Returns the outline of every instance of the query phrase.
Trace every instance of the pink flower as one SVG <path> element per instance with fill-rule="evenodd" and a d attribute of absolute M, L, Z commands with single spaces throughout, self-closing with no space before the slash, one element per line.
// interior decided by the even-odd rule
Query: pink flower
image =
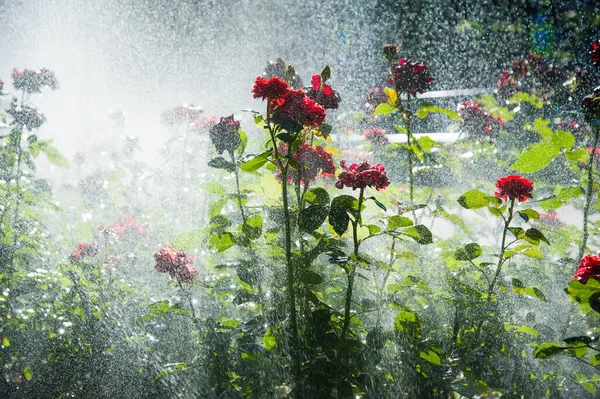
<path fill-rule="evenodd" d="M 126 215 L 125 217 L 117 222 L 112 226 L 111 230 L 118 235 L 121 235 L 125 233 L 130 231 L 135 232 L 139 234 L 145 234 L 146 230 L 141 226 L 136 223 L 134 219 L 131 215 Z"/>
<path fill-rule="evenodd" d="M 177 251 L 168 245 L 167 245 L 154 254 L 156 264 L 154 268 L 161 273 L 169 273 L 170 276 L 179 280 L 183 283 L 191 283 L 198 274 L 197 270 L 193 267 L 194 257 L 190 257 L 183 251 Z"/>
<path fill-rule="evenodd" d="M 376 188 L 379 191 L 385 189 L 390 183 L 387 177 L 385 169 L 381 163 L 371 167 L 368 162 L 364 162 L 359 165 L 357 164 L 353 164 L 349 167 L 346 166 L 345 161 L 341 161 L 340 165 L 345 171 L 338 176 L 339 181 L 335 184 L 338 189 L 342 189 L 344 186 L 356 189 L 358 188 L 363 189 L 368 186 Z"/>

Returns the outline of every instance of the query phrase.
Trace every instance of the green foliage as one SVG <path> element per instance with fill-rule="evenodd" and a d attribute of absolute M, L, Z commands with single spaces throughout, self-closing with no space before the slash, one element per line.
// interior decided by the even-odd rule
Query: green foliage
<path fill-rule="evenodd" d="M 416 112 L 416 116 L 420 119 L 425 118 L 428 114 L 433 112 L 436 113 L 441 113 L 449 117 L 450 120 L 456 121 L 460 121 L 461 119 L 459 115 L 456 112 L 446 108 L 435 106 L 431 104 L 424 103 L 418 108 Z"/>

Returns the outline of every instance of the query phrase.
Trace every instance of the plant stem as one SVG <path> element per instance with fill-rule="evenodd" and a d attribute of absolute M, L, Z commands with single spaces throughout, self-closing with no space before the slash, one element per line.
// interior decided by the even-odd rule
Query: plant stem
<path fill-rule="evenodd" d="M 200 322 L 197 317 L 196 313 L 195 308 L 192 301 L 191 296 L 186 290 L 183 286 L 181 280 L 177 278 L 178 285 L 180 288 L 183 295 L 187 300 L 188 304 L 190 307 L 192 314 L 192 319 L 197 328 L 198 328 L 199 332 L 201 331 L 201 326 Z"/>
<path fill-rule="evenodd" d="M 288 169 L 289 165 L 287 161 L 283 165 L 281 161 L 281 155 L 278 150 L 274 127 L 270 124 L 270 100 L 267 101 L 267 124 L 271 138 L 276 163 L 281 170 L 282 180 L 282 196 L 284 220 L 284 231 L 285 237 L 284 241 L 285 259 L 286 257 L 287 296 L 288 306 L 290 314 L 290 342 L 293 372 L 297 385 L 301 377 L 301 362 L 299 356 L 299 342 L 300 342 L 298 329 L 295 292 L 294 280 L 295 276 L 295 272 L 291 254 L 291 220 L 289 211 L 288 194 Z M 288 157 L 289 155 L 289 146 L 288 148 Z"/>
<path fill-rule="evenodd" d="M 361 188 L 358 203 L 358 208 L 356 220 L 352 220 L 352 226 L 354 250 L 353 253 L 355 258 L 350 267 L 350 270 L 348 274 L 348 283 L 345 300 L 344 321 L 341 337 L 344 338 L 348 330 L 351 316 L 350 315 L 354 278 L 355 278 L 356 266 L 358 262 L 359 250 L 360 240 L 359 242 L 357 232 L 358 226 L 362 224 L 361 215 L 361 209 L 364 198 L 364 188 Z"/>
<path fill-rule="evenodd" d="M 583 235 L 581 245 L 579 250 L 578 259 L 579 261 L 584 255 L 585 249 L 587 245 L 587 241 L 589 237 L 588 222 L 589 212 L 592 200 L 593 194 L 593 186 L 594 182 L 593 173 L 593 169 L 595 153 L 597 148 L 600 134 L 600 127 L 595 127 L 594 132 L 594 141 L 593 145 L 592 150 L 589 157 L 587 186 L 585 206 L 583 212 Z"/>
<path fill-rule="evenodd" d="M 243 222 L 245 226 L 247 220 L 245 214 L 244 208 L 242 203 L 239 176 L 238 166 L 237 166 L 235 158 L 235 154 L 233 152 L 229 155 L 231 155 L 231 162 L 232 162 L 234 166 L 234 170 L 236 186 L 238 203 L 238 204 Z"/>
<path fill-rule="evenodd" d="M 488 294 L 488 302 L 490 302 L 494 287 L 500 274 L 502 266 L 506 260 L 504 257 L 506 246 L 505 246 L 508 229 L 513 217 L 513 211 L 515 202 L 515 198 L 511 198 L 508 212 L 508 216 L 505 220 L 500 250 L 499 259 L 496 271 L 492 280 L 489 285 Z"/>

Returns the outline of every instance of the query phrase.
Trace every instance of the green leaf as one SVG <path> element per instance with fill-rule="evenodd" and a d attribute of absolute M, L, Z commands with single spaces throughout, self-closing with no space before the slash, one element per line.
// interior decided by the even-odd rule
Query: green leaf
<path fill-rule="evenodd" d="M 458 198 L 458 203 L 463 207 L 467 209 L 476 209 L 484 207 L 489 204 L 489 199 L 487 195 L 481 191 L 477 190 L 470 190 Z"/>
<path fill-rule="evenodd" d="M 369 235 L 371 235 L 379 233 L 381 230 L 381 228 L 379 226 L 371 224 L 365 226 L 369 229 Z"/>
<path fill-rule="evenodd" d="M 417 225 L 415 226 L 406 228 L 402 233 L 412 238 L 417 242 L 424 245 L 433 243 L 431 231 L 424 225 Z"/>
<path fill-rule="evenodd" d="M 328 205 L 330 201 L 330 197 L 326 190 L 320 187 L 316 187 L 307 191 L 304 196 L 304 200 L 309 203 L 313 205 Z"/>
<path fill-rule="evenodd" d="M 51 140 L 45 141 L 40 140 L 35 143 L 39 143 L 39 149 L 44 152 L 47 157 L 48 161 L 57 166 L 63 168 L 69 168 L 69 162 L 55 147 L 51 145 Z"/>
<path fill-rule="evenodd" d="M 329 209 L 327 206 L 317 205 L 312 205 L 300 211 L 299 220 L 299 228 L 304 231 L 308 232 L 312 232 L 320 227 L 325 220 L 329 213 Z"/>
<path fill-rule="evenodd" d="M 32 370 L 31 370 L 30 366 L 26 366 L 23 371 L 23 373 L 24 377 L 28 380 L 31 380 L 33 376 Z"/>
<path fill-rule="evenodd" d="M 577 198 L 584 194 L 584 190 L 581 187 L 577 186 L 574 186 L 570 187 L 564 188 L 559 192 L 558 197 L 559 199 L 566 202 L 567 200 Z"/>
<path fill-rule="evenodd" d="M 564 201 L 560 200 L 557 196 L 553 196 L 540 201 L 540 203 L 541 207 L 546 211 L 554 210 L 561 207 L 564 203 Z"/>
<path fill-rule="evenodd" d="M 223 197 L 227 195 L 227 193 L 225 189 L 221 184 L 214 182 L 207 182 L 200 185 L 200 187 L 204 189 L 208 193 L 216 195 L 220 197 Z"/>
<path fill-rule="evenodd" d="M 2 345 L 5 349 L 6 348 L 10 346 L 10 339 L 9 341 L 8 337 L 4 336 L 2 340 Z"/>
<path fill-rule="evenodd" d="M 574 146 L 575 142 L 575 136 L 571 132 L 564 130 L 558 130 L 552 134 L 551 142 L 555 147 L 560 148 L 570 149 Z"/>
<path fill-rule="evenodd" d="M 238 157 L 242 157 L 246 149 L 248 141 L 248 136 L 246 132 L 241 129 L 237 129 L 240 135 L 240 143 L 238 147 Z"/>
<path fill-rule="evenodd" d="M 515 237 L 517 239 L 523 238 L 525 233 L 524 229 L 523 229 L 520 227 L 509 227 L 508 229 Z"/>
<path fill-rule="evenodd" d="M 521 91 L 512 96 L 509 100 L 509 104 L 518 104 L 522 102 L 526 102 L 531 104 L 533 106 L 538 109 L 542 108 L 543 104 L 543 100 L 538 97 L 525 92 Z"/>
<path fill-rule="evenodd" d="M 454 111 L 446 108 L 435 106 L 431 104 L 422 104 L 417 110 L 415 114 L 420 119 L 425 118 L 428 114 L 432 112 L 441 113 L 446 115 L 452 120 L 456 121 L 460 121 L 461 117 Z"/>
<path fill-rule="evenodd" d="M 463 247 L 456 249 L 454 256 L 455 259 L 461 261 L 470 261 L 475 259 L 482 254 L 482 249 L 479 244 L 475 243 L 467 244 Z"/>
<path fill-rule="evenodd" d="M 388 103 L 382 103 L 377 106 L 374 112 L 375 117 L 376 116 L 383 116 L 388 115 L 395 111 L 397 109 L 396 108 Z"/>
<path fill-rule="evenodd" d="M 418 330 L 420 327 L 420 322 L 416 314 L 412 312 L 406 308 L 403 309 L 406 309 L 401 311 L 394 317 L 394 327 L 396 330 L 401 332 L 407 330 Z"/>
<path fill-rule="evenodd" d="M 211 168 L 221 169 L 225 170 L 229 172 L 234 172 L 235 170 L 235 165 L 232 163 L 226 160 L 222 157 L 217 157 L 212 159 L 208 162 L 208 166 L 213 167 Z"/>
<path fill-rule="evenodd" d="M 544 142 L 540 142 L 532 145 L 518 157 L 517 161 L 510 166 L 510 168 L 524 173 L 531 173 L 536 172 L 548 166 L 556 156 L 560 154 L 560 149 L 550 143 Z"/>
<path fill-rule="evenodd" d="M 562 353 L 568 349 L 556 343 L 549 342 L 540 345 L 534 350 L 533 354 L 535 358 L 546 359 L 551 357 Z"/>
<path fill-rule="evenodd" d="M 390 231 L 400 228 L 412 226 L 414 225 L 414 222 L 410 218 L 398 215 L 393 215 L 395 216 L 392 216 L 387 219 L 388 223 L 387 229 Z"/>
<path fill-rule="evenodd" d="M 532 328 L 525 325 L 521 325 L 521 326 L 509 324 L 505 324 L 505 327 L 506 331 L 510 331 L 517 332 L 534 336 L 535 338 L 539 335 L 538 331 Z"/>
<path fill-rule="evenodd" d="M 198 229 L 185 232 L 181 234 L 173 241 L 171 245 L 173 248 L 177 248 L 185 250 L 198 249 L 203 247 L 205 239 L 208 237 L 209 231 L 207 227 L 202 229 Z"/>
<path fill-rule="evenodd" d="M 441 365 L 441 361 L 439 355 L 433 351 L 431 350 L 426 351 L 428 352 L 421 351 L 420 353 L 420 357 L 430 363 L 438 366 Z"/>
<path fill-rule="evenodd" d="M 240 169 L 245 172 L 250 173 L 254 172 L 258 170 L 267 163 L 271 154 L 272 154 L 272 150 L 268 150 L 256 156 L 245 162 L 241 162 Z"/>
<path fill-rule="evenodd" d="M 301 270 L 300 278 L 303 283 L 307 284 L 316 285 L 321 284 L 324 280 L 323 276 L 320 274 L 310 270 L 303 270 L 302 272 Z"/>
<path fill-rule="evenodd" d="M 540 259 L 543 258 L 543 254 L 541 250 L 537 247 L 531 247 L 522 252 L 522 254 L 525 256 L 536 259 Z"/>
<path fill-rule="evenodd" d="M 538 230 L 534 228 L 529 228 L 525 233 L 525 239 L 535 244 L 539 243 L 540 241 L 550 245 L 549 241 L 546 238 L 543 234 L 543 233 Z"/>
<path fill-rule="evenodd" d="M 329 79 L 331 75 L 331 71 L 329 65 L 327 64 L 321 72 L 322 83 L 323 82 L 324 83 Z"/>
<path fill-rule="evenodd" d="M 329 211 L 328 220 L 329 223 L 337 234 L 341 236 L 346 232 L 349 224 L 350 219 L 348 214 L 345 208 L 341 207 L 336 207 L 332 206 Z"/>
<path fill-rule="evenodd" d="M 253 240 L 257 239 L 261 236 L 262 232 L 263 221 L 263 217 L 259 215 L 254 215 L 247 219 L 245 224 L 242 225 L 242 231 L 248 239 Z"/>
<path fill-rule="evenodd" d="M 539 220 L 540 216 L 538 212 L 532 209 L 523 209 L 525 210 L 518 211 L 518 213 L 526 222 L 530 219 L 537 220 Z"/>
<path fill-rule="evenodd" d="M 584 162 L 588 160 L 590 155 L 587 150 L 583 147 L 579 147 L 578 149 L 570 151 L 565 152 L 565 157 L 568 161 L 576 163 L 579 163 Z"/>
<path fill-rule="evenodd" d="M 209 248 L 217 250 L 217 252 L 222 252 L 226 250 L 234 245 L 233 236 L 232 234 L 227 232 L 223 234 L 214 234 L 210 237 L 209 242 Z"/>
<path fill-rule="evenodd" d="M 267 329 L 262 339 L 262 342 L 264 346 L 267 351 L 270 351 L 275 347 L 277 343 L 276 339 L 272 334 L 271 329 Z"/>
<path fill-rule="evenodd" d="M 370 199 L 375 202 L 375 203 L 378 207 L 384 211 L 387 211 L 387 209 L 384 204 L 379 201 L 373 196 L 369 197 L 366 199 Z"/>
<path fill-rule="evenodd" d="M 417 141 L 419 145 L 424 152 L 429 153 L 433 147 L 439 146 L 441 145 L 437 142 L 433 140 L 428 136 L 423 136 L 419 138 L 418 137 Z"/>

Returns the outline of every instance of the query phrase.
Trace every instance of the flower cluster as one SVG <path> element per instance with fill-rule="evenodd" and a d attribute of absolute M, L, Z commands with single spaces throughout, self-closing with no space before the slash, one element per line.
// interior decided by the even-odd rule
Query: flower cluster
<path fill-rule="evenodd" d="M 600 39 L 598 39 L 592 43 L 592 50 L 588 53 L 591 58 L 594 66 L 596 67 L 600 67 Z"/>
<path fill-rule="evenodd" d="M 320 75 L 313 75 L 311 82 L 313 86 L 306 93 L 308 97 L 324 107 L 326 109 L 337 109 L 341 100 L 341 99 L 337 91 L 333 90 L 330 85 L 322 83 L 322 79 Z"/>
<path fill-rule="evenodd" d="M 58 87 L 58 82 L 53 72 L 43 68 L 38 71 L 25 69 L 21 71 L 14 69 L 12 73 L 13 85 L 16 90 L 22 90 L 28 93 L 40 93 L 42 87 L 46 86 L 55 91 Z"/>
<path fill-rule="evenodd" d="M 269 101 L 281 98 L 290 90 L 289 86 L 287 82 L 278 77 L 274 77 L 267 80 L 261 77 L 258 77 L 255 82 L 252 92 L 255 99 L 260 98 L 264 100 L 269 100 Z"/>
<path fill-rule="evenodd" d="M 590 122 L 595 122 L 600 120 L 600 86 L 594 89 L 592 94 L 585 97 L 581 104 L 584 116 L 585 119 Z"/>
<path fill-rule="evenodd" d="M 162 114 L 162 122 L 167 125 L 172 127 L 178 125 L 182 123 L 191 123 L 189 122 L 200 118 L 203 112 L 200 106 L 195 106 L 192 104 L 181 104 L 170 110 L 164 111 Z"/>
<path fill-rule="evenodd" d="M 578 280 L 585 285 L 590 278 L 600 281 L 600 256 L 595 256 L 588 254 L 581 259 L 578 269 L 576 273 L 572 278 Z"/>
<path fill-rule="evenodd" d="M 198 133 L 205 132 L 215 125 L 219 122 L 219 118 L 215 117 L 209 117 L 203 116 L 193 120 L 190 125 L 190 131 Z"/>
<path fill-rule="evenodd" d="M 315 179 L 320 174 L 325 177 L 334 177 L 336 169 L 332 159 L 332 154 L 328 152 L 320 146 L 313 147 L 307 143 L 303 142 L 297 152 L 292 154 L 298 165 L 297 169 L 288 168 L 288 181 L 291 183 L 299 180 L 301 184 L 305 184 Z M 278 152 L 286 154 L 287 150 L 285 143 L 280 143 Z M 277 174 L 280 179 L 280 173 L 278 170 Z"/>
<path fill-rule="evenodd" d="M 520 176 L 511 175 L 498 180 L 497 179 L 495 197 L 506 200 L 507 198 L 511 200 L 518 199 L 520 203 L 525 201 L 529 198 L 533 198 L 532 194 L 533 186 L 533 182 Z"/>
<path fill-rule="evenodd" d="M 80 260 L 86 257 L 91 256 L 95 256 L 98 252 L 98 248 L 96 244 L 94 243 L 81 243 L 76 246 L 76 247 L 72 255 L 73 260 L 74 259 Z"/>
<path fill-rule="evenodd" d="M 411 60 L 405 58 L 401 58 L 396 65 L 392 67 L 395 87 L 398 93 L 409 93 L 413 95 L 417 93 L 423 93 L 431 88 L 433 79 L 426 64 L 422 62 L 414 62 Z"/>
<path fill-rule="evenodd" d="M 462 119 L 462 126 L 465 131 L 470 134 L 477 134 L 489 136 L 495 127 L 504 123 L 500 118 L 496 118 L 485 111 L 481 105 L 473 101 L 466 101 L 461 103 L 457 106 L 457 110 Z"/>
<path fill-rule="evenodd" d="M 368 141 L 375 145 L 384 145 L 390 142 L 389 141 L 385 134 L 385 130 L 378 128 L 373 128 L 362 131 L 362 136 Z"/>
<path fill-rule="evenodd" d="M 192 283 L 195 278 L 198 274 L 198 271 L 193 267 L 194 257 L 190 257 L 183 251 L 177 251 L 168 245 L 167 245 L 154 254 L 154 256 L 156 262 L 155 269 L 161 273 L 168 273 L 171 277 L 176 279 L 183 283 Z"/>
<path fill-rule="evenodd" d="M 511 73 L 507 71 L 503 71 L 500 79 L 496 85 L 496 92 L 502 101 L 506 101 L 512 97 L 513 95 L 522 90 L 520 84 L 516 81 L 514 77 Z"/>
<path fill-rule="evenodd" d="M 234 120 L 234 116 L 232 115 L 226 117 L 221 117 L 220 121 L 217 124 L 210 128 L 209 133 L 210 138 L 219 154 L 222 154 L 226 149 L 231 155 L 240 144 L 241 140 L 239 132 L 240 122 Z"/>
<path fill-rule="evenodd" d="M 301 90 L 290 90 L 282 97 L 276 101 L 277 105 L 273 111 L 273 121 L 279 124 L 288 130 L 296 131 L 301 130 L 302 126 L 317 126 L 323 123 L 326 115 L 324 108 L 311 99 Z"/>
<path fill-rule="evenodd" d="M 118 221 L 112 226 L 111 231 L 118 235 L 122 235 L 130 232 L 134 232 L 138 234 L 145 234 L 146 230 L 142 226 L 138 225 L 134 219 L 131 215 L 126 215 L 124 218 Z"/>
<path fill-rule="evenodd" d="M 379 164 L 372 166 L 367 162 L 364 162 L 359 165 L 357 164 L 353 164 L 349 167 L 346 166 L 345 161 L 341 161 L 340 166 L 345 170 L 338 177 L 338 181 L 335 185 L 338 189 L 342 189 L 345 186 L 354 189 L 363 189 L 368 186 L 375 188 L 379 191 L 385 189 L 390 183 L 383 165 Z"/>
<path fill-rule="evenodd" d="M 10 115 L 14 120 L 15 125 L 25 126 L 30 132 L 33 129 L 39 128 L 46 120 L 45 116 L 39 111 L 36 109 L 27 105 L 19 106 L 14 98 L 10 105 L 9 109 L 6 110 L 6 113 Z"/>

